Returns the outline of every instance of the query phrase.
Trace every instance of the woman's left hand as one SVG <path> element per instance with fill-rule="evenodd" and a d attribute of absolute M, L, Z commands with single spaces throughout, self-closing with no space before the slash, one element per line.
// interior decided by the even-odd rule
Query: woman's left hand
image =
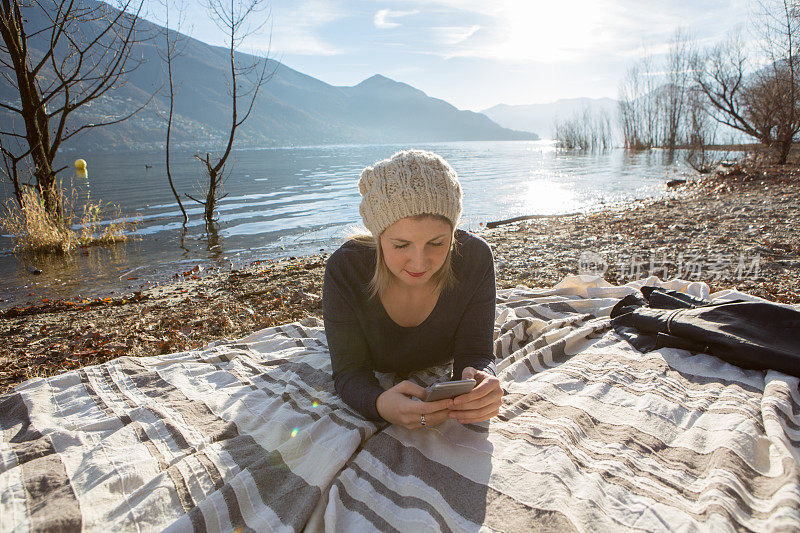
<path fill-rule="evenodd" d="M 462 373 L 462 379 L 475 379 L 477 383 L 474 389 L 468 393 L 455 398 L 449 417 L 463 424 L 485 421 L 499 414 L 503 393 L 499 380 L 496 376 L 483 371 L 479 371 L 472 367 L 465 367 Z"/>

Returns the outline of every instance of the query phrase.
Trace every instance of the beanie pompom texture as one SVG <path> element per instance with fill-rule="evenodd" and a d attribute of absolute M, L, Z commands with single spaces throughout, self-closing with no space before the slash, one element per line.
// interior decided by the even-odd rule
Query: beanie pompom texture
<path fill-rule="evenodd" d="M 389 159 L 380 161 L 362 171 L 358 184 L 362 199 L 359 210 L 365 226 L 377 239 L 386 228 L 402 218 L 428 213 L 442 215 L 451 221 L 455 228 L 462 212 L 462 190 L 455 170 L 440 156 L 434 153 L 420 150 L 408 150 L 396 153 Z"/>

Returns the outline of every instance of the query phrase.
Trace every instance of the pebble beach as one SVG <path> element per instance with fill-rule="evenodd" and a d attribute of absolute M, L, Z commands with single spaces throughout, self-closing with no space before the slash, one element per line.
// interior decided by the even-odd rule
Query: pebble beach
<path fill-rule="evenodd" d="M 485 230 L 479 233 L 494 249 L 497 287 L 550 287 L 569 274 L 596 273 L 614 285 L 653 275 L 665 279 L 679 278 L 707 283 L 713 292 L 731 287 L 776 302 L 800 304 L 800 234 L 796 230 L 800 217 L 800 169 L 794 166 L 742 165 L 729 165 L 710 175 L 692 178 L 663 197 L 576 215 L 535 218 Z M 240 270 L 195 270 L 175 273 L 172 282 L 123 296 L 49 301 L 26 307 L 12 307 L 0 312 L 0 340 L 6 348 L 0 357 L 0 395 L 31 377 L 43 377 L 124 356 L 145 356 L 194 349 L 221 338 L 235 339 L 264 328 L 313 316 L 321 317 L 321 296 L 326 254 L 296 258 L 258 261 Z"/>

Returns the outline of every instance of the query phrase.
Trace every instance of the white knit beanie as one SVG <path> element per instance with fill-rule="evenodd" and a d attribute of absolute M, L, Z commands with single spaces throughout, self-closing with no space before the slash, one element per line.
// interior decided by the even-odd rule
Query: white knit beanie
<path fill-rule="evenodd" d="M 385 229 L 396 221 L 406 217 L 428 213 L 442 215 L 451 221 L 455 228 L 462 212 L 462 191 L 456 172 L 442 157 L 434 153 L 420 150 L 408 150 L 395 153 L 390 159 L 380 161 L 362 171 L 358 184 L 362 199 L 360 206 L 360 212 L 365 226 L 377 239 Z"/>

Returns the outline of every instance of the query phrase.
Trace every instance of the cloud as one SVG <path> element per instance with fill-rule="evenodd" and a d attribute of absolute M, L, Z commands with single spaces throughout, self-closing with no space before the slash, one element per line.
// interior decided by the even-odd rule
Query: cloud
<path fill-rule="evenodd" d="M 321 0 L 307 0 L 300 2 L 273 2 L 271 7 L 273 24 L 271 48 L 273 55 L 288 55 L 331 56 L 345 53 L 344 49 L 329 42 L 320 35 L 322 28 L 331 23 L 349 16 L 348 12 L 336 2 Z M 247 41 L 250 46 L 258 46 L 258 43 Z"/>
<path fill-rule="evenodd" d="M 687 27 L 699 42 L 718 39 L 723 28 L 730 27 L 730 20 L 741 19 L 746 12 L 743 7 L 745 0 L 709 0 L 709 4 L 703 3 L 696 4 L 693 0 L 673 0 L 661 2 L 658 9 L 644 10 L 640 8 L 640 0 L 573 0 L 569 2 L 534 2 L 522 0 L 408 0 L 445 14 L 449 19 L 460 18 L 466 23 L 458 27 L 438 28 L 434 46 L 418 52 L 446 58 L 474 58 L 522 64 L 590 61 L 596 58 L 639 56 L 645 43 L 655 54 L 665 52 L 674 31 L 677 26 Z"/>
<path fill-rule="evenodd" d="M 421 4 L 431 9 L 434 5 L 447 10 L 451 13 L 470 13 L 480 15 L 486 17 L 497 17 L 502 18 L 502 13 L 508 9 L 511 5 L 518 3 L 524 3 L 528 0 L 495 0 L 488 2 L 485 0 L 408 0 L 408 3 L 414 3 Z"/>
<path fill-rule="evenodd" d="M 436 40 L 441 44 L 446 45 L 456 45 L 465 41 L 475 34 L 482 27 L 478 25 L 474 25 L 467 27 L 440 27 L 432 28 L 437 34 Z"/>
<path fill-rule="evenodd" d="M 387 19 L 392 18 L 396 18 L 414 15 L 419 13 L 419 10 L 399 11 L 395 11 L 387 9 L 383 9 L 376 12 L 374 18 L 374 24 L 376 28 L 387 29 L 398 27 L 400 24 L 396 22 L 392 22 Z"/>

